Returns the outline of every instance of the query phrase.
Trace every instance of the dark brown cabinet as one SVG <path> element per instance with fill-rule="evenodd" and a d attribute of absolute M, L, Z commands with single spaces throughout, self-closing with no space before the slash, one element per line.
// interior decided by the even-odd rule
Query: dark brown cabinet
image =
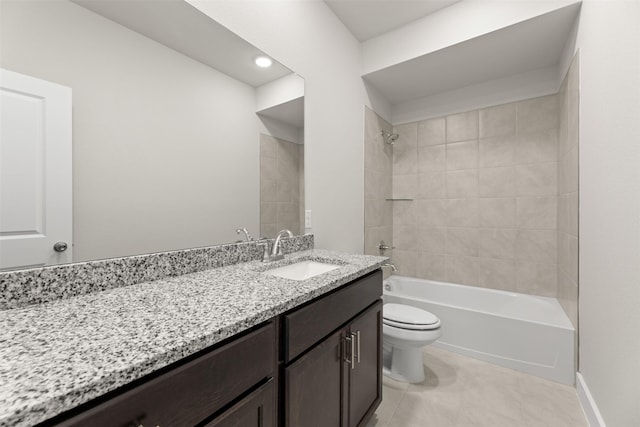
<path fill-rule="evenodd" d="M 60 426 L 73 426 L 112 427 L 138 425 L 157 426 L 193 426 L 224 410 L 227 406 L 257 385 L 273 376 L 275 361 L 275 326 L 273 321 L 232 341 L 211 350 L 193 360 L 175 367 L 144 382 L 140 385 L 118 395 L 58 424 Z"/>
<path fill-rule="evenodd" d="M 343 399 L 342 384 L 342 372 L 343 360 L 342 343 L 344 336 L 344 331 L 340 330 L 329 337 L 288 367 L 285 371 L 285 389 L 286 425 L 291 427 L 296 426 L 340 426 L 342 415 L 341 407 Z"/>
<path fill-rule="evenodd" d="M 268 382 L 219 416 L 209 423 L 205 424 L 205 427 L 275 427 L 275 413 L 275 394 L 273 380 L 271 378 Z"/>
<path fill-rule="evenodd" d="M 138 426 L 271 427 L 279 426 L 298 427 L 350 427 L 363 426 L 381 401 L 381 355 L 382 273 L 378 270 L 245 332 L 127 386 L 46 422 L 40 426 Z"/>
<path fill-rule="evenodd" d="M 349 426 L 358 426 L 374 412 L 382 398 L 382 351 L 381 347 L 382 337 L 382 303 L 378 302 L 359 316 L 350 324 L 348 332 L 354 343 L 355 354 L 352 358 L 352 362 L 348 367 L 348 375 L 344 376 L 348 378 L 348 414 Z"/>
<path fill-rule="evenodd" d="M 382 331 L 381 272 L 376 272 L 310 305 L 285 315 L 284 329 L 285 342 L 285 361 L 290 358 L 283 366 L 285 382 L 284 423 L 285 427 L 330 426 L 354 427 L 364 425 L 381 401 L 382 381 Z M 309 336 L 317 337 L 310 347 L 306 348 L 299 341 L 310 342 Z M 309 330 L 309 335 L 299 333 L 304 324 Z M 336 323 L 339 329 L 331 332 Z M 297 360 L 291 356 L 302 354 Z"/>

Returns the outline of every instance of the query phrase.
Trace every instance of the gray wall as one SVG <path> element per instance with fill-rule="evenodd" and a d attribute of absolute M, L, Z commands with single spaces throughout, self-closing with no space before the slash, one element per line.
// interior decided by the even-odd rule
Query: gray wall
<path fill-rule="evenodd" d="M 289 67 L 305 79 L 305 209 L 312 210 L 312 228 L 306 231 L 315 233 L 315 247 L 362 253 L 364 238 L 364 191 L 363 105 L 370 105 L 374 102 L 366 91 L 361 76 L 360 47 L 358 42 L 324 3 L 315 1 L 271 2 L 253 1 L 245 2 L 188 0 L 196 7 Z M 378 106 L 374 106 L 375 111 L 390 110 L 381 98 L 377 98 Z"/>
<path fill-rule="evenodd" d="M 640 1 L 604 2 L 589 0 L 583 1 L 576 49 L 580 49 L 580 140 L 579 165 L 580 217 L 579 230 L 580 238 L 579 271 L 580 284 L 579 307 L 580 339 L 579 368 L 608 426 L 640 426 L 640 380 L 640 310 L 638 306 L 640 299 L 640 135 Z"/>

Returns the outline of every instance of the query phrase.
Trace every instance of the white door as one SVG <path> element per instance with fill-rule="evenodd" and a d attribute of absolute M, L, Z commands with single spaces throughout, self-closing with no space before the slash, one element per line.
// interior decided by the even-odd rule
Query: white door
<path fill-rule="evenodd" d="M 72 261 L 72 134 L 71 89 L 60 85 L 6 70 L 0 68 L 0 269 L 8 269 L 32 267 Z"/>

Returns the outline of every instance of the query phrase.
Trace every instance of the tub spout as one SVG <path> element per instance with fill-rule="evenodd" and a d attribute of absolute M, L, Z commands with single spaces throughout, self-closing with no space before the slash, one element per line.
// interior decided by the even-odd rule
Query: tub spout
<path fill-rule="evenodd" d="M 396 266 L 395 265 L 395 264 L 388 262 L 387 262 L 383 264 L 382 263 L 381 268 L 390 268 L 393 272 L 397 272 L 398 271 Z"/>

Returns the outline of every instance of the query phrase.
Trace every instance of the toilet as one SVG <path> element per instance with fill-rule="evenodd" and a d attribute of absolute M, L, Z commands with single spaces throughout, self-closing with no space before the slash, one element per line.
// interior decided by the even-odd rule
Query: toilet
<path fill-rule="evenodd" d="M 424 310 L 409 305 L 390 303 L 383 305 L 383 373 L 391 378 L 402 382 L 417 383 L 424 381 L 425 377 L 421 348 L 437 340 L 441 335 L 440 321 L 437 316 Z"/>

